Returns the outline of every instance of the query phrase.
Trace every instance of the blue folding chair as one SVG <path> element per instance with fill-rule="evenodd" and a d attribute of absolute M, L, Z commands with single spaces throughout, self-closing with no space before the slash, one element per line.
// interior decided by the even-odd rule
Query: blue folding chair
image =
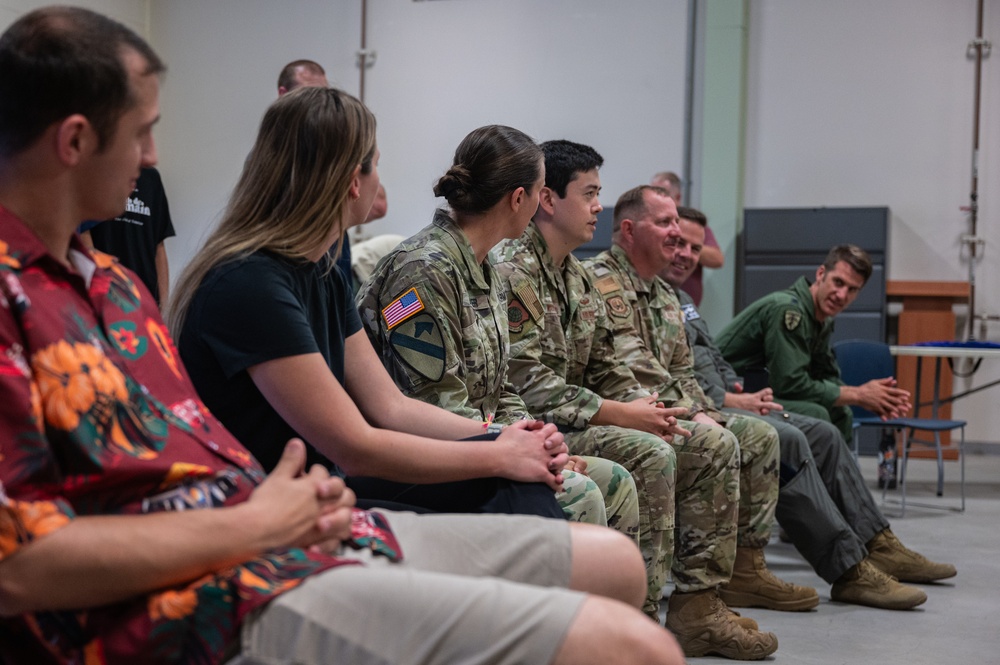
<path fill-rule="evenodd" d="M 967 421 L 935 418 L 908 417 L 886 420 L 861 407 L 852 406 L 855 430 L 861 427 L 889 427 L 902 432 L 902 454 L 899 480 L 901 517 L 906 513 L 906 471 L 910 445 L 915 444 L 935 447 L 938 468 L 937 496 L 943 496 L 944 482 L 944 465 L 941 432 L 960 430 L 960 439 L 957 447 L 961 477 L 960 487 L 961 507 L 943 505 L 910 503 L 915 506 L 965 512 L 965 477 L 964 432 Z M 871 380 L 894 376 L 896 372 L 895 361 L 887 344 L 865 340 L 846 340 L 833 344 L 833 350 L 841 370 L 841 377 L 846 385 L 859 386 Z M 931 433 L 932 439 L 914 437 L 917 431 Z M 887 487 L 883 487 L 882 501 L 885 505 Z M 855 432 L 855 451 L 857 451 L 857 437 Z"/>

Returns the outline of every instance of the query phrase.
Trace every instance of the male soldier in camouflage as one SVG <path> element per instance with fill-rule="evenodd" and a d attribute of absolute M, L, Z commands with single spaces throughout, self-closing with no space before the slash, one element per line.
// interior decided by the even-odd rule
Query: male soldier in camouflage
<path fill-rule="evenodd" d="M 659 274 L 678 292 L 688 341 L 693 350 L 696 379 L 714 406 L 728 413 L 752 414 L 767 420 L 778 432 L 781 450 L 782 476 L 776 515 L 798 550 L 827 582 L 832 583 L 831 599 L 889 609 L 910 609 L 925 601 L 926 593 L 897 581 L 927 582 L 955 575 L 954 566 L 934 563 L 903 546 L 889 528 L 889 524 L 875 502 L 844 439 L 830 422 L 786 411 L 774 399 L 770 387 L 753 393 L 743 392 L 742 380 L 721 354 L 690 296 L 678 288 L 695 269 L 704 239 L 707 220 L 700 211 L 679 206 L 680 234 L 671 264 Z"/>
<path fill-rule="evenodd" d="M 739 456 L 735 436 L 717 427 L 671 422 L 674 410 L 664 408 L 614 356 L 614 345 L 602 299 L 577 259 L 569 253 L 592 238 L 600 206 L 598 169 L 604 160 L 592 148 L 566 141 L 550 141 L 542 145 L 546 160 L 546 181 L 535 217 L 521 237 L 500 248 L 497 267 L 508 283 L 511 344 L 510 377 L 532 414 L 559 425 L 571 450 L 614 458 L 631 470 L 640 492 L 641 540 L 649 534 L 644 551 L 653 581 L 662 586 L 670 560 L 656 552 L 674 548 L 675 509 L 670 505 L 672 473 L 676 473 L 676 545 L 671 570 L 677 588 L 671 598 L 696 598 L 700 601 L 672 611 L 667 620 L 688 655 L 717 654 L 736 659 L 760 659 L 777 650 L 776 636 L 756 630 L 756 623 L 732 613 L 718 596 L 717 587 L 730 579 L 735 551 Z M 675 458 L 677 469 L 649 466 Z"/>
<path fill-rule="evenodd" d="M 397 385 L 405 394 L 487 424 L 492 430 L 529 416 L 527 409 L 506 380 L 508 345 L 506 329 L 506 294 L 498 286 L 499 280 L 488 261 L 479 265 L 463 232 L 445 210 L 437 210 L 432 224 L 402 243 L 379 264 L 358 292 L 359 312 L 371 342 Z M 563 487 L 556 497 L 569 520 L 612 526 L 638 541 L 638 500 L 634 484 L 623 467 L 594 457 L 573 459 L 575 471 L 565 469 Z M 398 323 L 382 314 L 412 292 L 418 305 L 410 305 L 409 316 Z"/>
<path fill-rule="evenodd" d="M 771 387 L 786 409 L 832 422 L 840 431 L 846 441 L 851 441 L 853 417 L 849 406 L 860 406 L 888 419 L 905 416 L 911 408 L 909 392 L 897 387 L 894 377 L 874 379 L 860 386 L 844 386 L 830 344 L 834 317 L 853 302 L 872 273 L 872 262 L 865 251 L 854 245 L 838 245 L 831 249 L 811 284 L 802 276 L 789 288 L 762 297 L 741 311 L 718 335 L 716 341 L 725 358 L 741 373 L 751 368 L 768 367 Z"/>
<path fill-rule="evenodd" d="M 738 438 L 740 454 L 740 500 L 736 557 L 732 579 L 722 587 L 721 595 L 726 604 L 794 611 L 812 609 L 819 601 L 816 590 L 780 581 L 766 567 L 763 549 L 769 540 L 778 494 L 779 445 L 775 429 L 755 416 L 719 413 L 704 394 L 695 378 L 692 354 L 686 340 L 680 306 L 673 289 L 656 275 L 670 263 L 680 234 L 675 202 L 664 189 L 644 185 L 625 192 L 614 207 L 613 248 L 584 263 L 608 307 L 618 359 L 630 366 L 638 381 L 649 390 L 657 390 L 668 405 L 685 407 L 690 419 L 710 427 L 722 426 Z"/>

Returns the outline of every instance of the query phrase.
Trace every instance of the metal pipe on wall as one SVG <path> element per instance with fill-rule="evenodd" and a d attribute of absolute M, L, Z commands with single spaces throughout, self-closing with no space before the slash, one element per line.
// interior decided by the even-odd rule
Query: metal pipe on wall
<path fill-rule="evenodd" d="M 359 77 L 359 98 L 363 103 L 365 99 L 365 80 L 367 52 L 366 44 L 367 22 L 367 0 L 361 0 L 361 15 L 360 38 L 360 49 L 358 53 Z"/>
<path fill-rule="evenodd" d="M 973 142 L 970 199 L 967 209 L 969 214 L 969 233 L 962 236 L 961 241 L 968 246 L 969 258 L 969 282 L 970 288 L 967 338 L 972 340 L 975 336 L 976 304 L 976 264 L 979 259 L 980 249 L 984 245 L 984 241 L 978 237 L 978 169 L 980 134 L 980 118 L 982 75 L 982 62 L 984 54 L 989 55 L 991 44 L 983 38 L 983 26 L 984 0 L 977 0 L 977 18 L 976 37 L 968 46 L 968 51 L 973 51 L 975 56 Z"/>
<path fill-rule="evenodd" d="M 360 48 L 357 52 L 357 62 L 359 69 L 359 93 L 358 98 L 365 103 L 366 81 L 366 70 L 374 65 L 377 55 L 376 51 L 367 49 L 367 18 L 368 0 L 361 0 Z"/>

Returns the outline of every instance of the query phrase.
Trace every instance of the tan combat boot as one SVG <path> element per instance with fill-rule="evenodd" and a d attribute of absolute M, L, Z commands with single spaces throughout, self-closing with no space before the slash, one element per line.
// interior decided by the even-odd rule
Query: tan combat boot
<path fill-rule="evenodd" d="M 776 610 L 793 611 L 804 611 L 816 607 L 820 601 L 815 589 L 782 581 L 773 575 L 767 567 L 762 548 L 738 547 L 731 580 L 720 588 L 720 596 L 727 605 L 735 607 L 758 607 Z"/>
<path fill-rule="evenodd" d="M 903 582 L 924 583 L 954 577 L 957 571 L 952 564 L 933 562 L 904 546 L 888 527 L 871 539 L 866 546 L 869 553 L 868 560 L 881 570 Z"/>
<path fill-rule="evenodd" d="M 759 630 L 759 625 L 752 617 L 744 617 L 738 612 L 727 606 L 726 609 L 732 620 L 733 621 L 745 629 L 754 631 Z"/>
<path fill-rule="evenodd" d="M 715 589 L 687 593 L 674 592 L 669 599 L 666 626 L 676 637 L 686 656 L 691 657 L 717 655 L 736 660 L 760 660 L 775 652 L 779 642 L 773 633 L 746 629 L 734 621 L 734 617 L 719 597 Z"/>
<path fill-rule="evenodd" d="M 843 574 L 831 587 L 831 599 L 840 602 L 864 605 L 883 609 L 906 610 L 911 609 L 925 602 L 927 598 L 926 594 L 917 588 L 901 584 L 893 577 L 885 573 L 874 565 L 866 558 Z"/>

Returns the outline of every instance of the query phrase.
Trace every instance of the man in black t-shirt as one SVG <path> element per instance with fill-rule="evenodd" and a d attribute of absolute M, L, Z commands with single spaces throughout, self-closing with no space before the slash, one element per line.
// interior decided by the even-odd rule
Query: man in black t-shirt
<path fill-rule="evenodd" d="M 127 200 L 125 211 L 115 219 L 100 223 L 89 230 L 93 245 L 98 250 L 117 257 L 121 263 L 135 272 L 149 289 L 160 306 L 167 301 L 169 286 L 169 272 L 164 240 L 175 235 L 171 220 L 166 196 L 159 173 L 154 167 L 143 168 L 134 190 Z"/>

